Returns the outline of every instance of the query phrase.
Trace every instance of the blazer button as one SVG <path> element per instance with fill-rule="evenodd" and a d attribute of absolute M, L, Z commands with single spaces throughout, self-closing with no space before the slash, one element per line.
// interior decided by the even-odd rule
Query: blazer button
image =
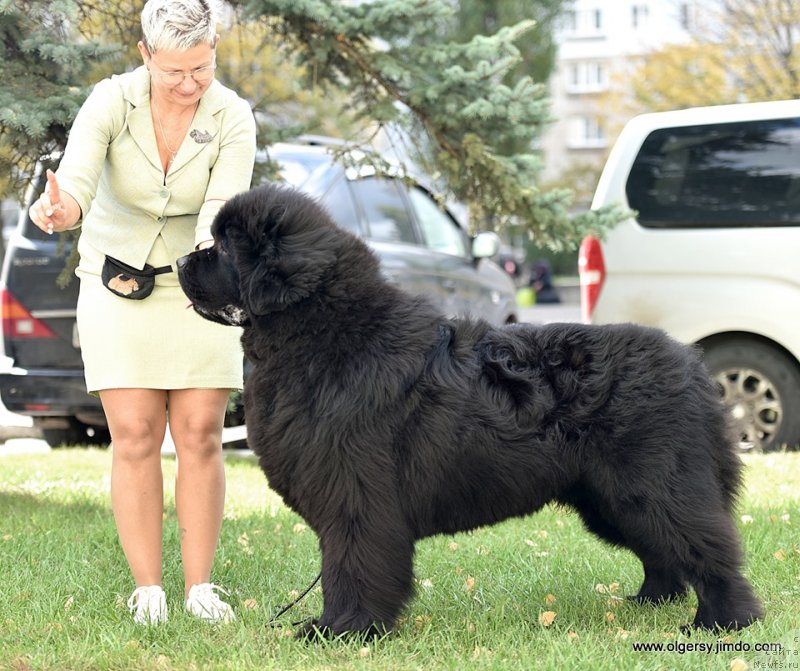
<path fill-rule="evenodd" d="M 169 191 L 165 189 L 161 189 L 160 191 L 160 195 L 162 198 L 166 198 L 169 197 L 170 193 Z"/>

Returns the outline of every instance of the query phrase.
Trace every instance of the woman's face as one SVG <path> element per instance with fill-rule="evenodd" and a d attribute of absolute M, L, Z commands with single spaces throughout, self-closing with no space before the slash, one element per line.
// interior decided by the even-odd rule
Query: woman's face
<path fill-rule="evenodd" d="M 185 106 L 195 105 L 214 80 L 215 60 L 215 48 L 207 44 L 200 44 L 185 50 L 161 50 L 151 54 L 141 41 L 138 45 L 144 61 L 151 73 L 151 95 L 167 103 Z"/>

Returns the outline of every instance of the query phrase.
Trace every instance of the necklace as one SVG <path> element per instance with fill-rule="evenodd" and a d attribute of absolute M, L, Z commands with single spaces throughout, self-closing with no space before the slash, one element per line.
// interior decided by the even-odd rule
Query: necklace
<path fill-rule="evenodd" d="M 153 106 L 155 113 L 156 119 L 158 123 L 164 145 L 170 155 L 170 158 L 168 162 L 168 168 L 175 159 L 180 148 L 180 143 L 177 149 L 173 150 L 168 141 L 165 133 L 161 118 L 161 115 L 158 111 L 157 106 Z M 190 123 L 193 118 L 199 104 L 199 100 L 194 106 Z"/>

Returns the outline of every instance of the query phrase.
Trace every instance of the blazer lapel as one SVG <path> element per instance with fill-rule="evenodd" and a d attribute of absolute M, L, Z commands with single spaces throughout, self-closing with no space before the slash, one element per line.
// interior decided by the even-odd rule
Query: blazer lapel
<path fill-rule="evenodd" d="M 129 110 L 126 120 L 130 135 L 142 153 L 153 166 L 163 171 L 158 153 L 150 106 L 150 73 L 143 64 L 129 74 L 124 76 L 123 94 L 129 106 Z"/>
<path fill-rule="evenodd" d="M 221 85 L 215 80 L 200 100 L 198 107 L 187 134 L 171 167 L 170 172 L 179 170 L 196 156 L 210 143 L 215 140 L 219 130 L 219 126 L 215 114 L 224 106 L 221 94 Z"/>
<path fill-rule="evenodd" d="M 132 138 L 142 153 L 159 171 L 163 171 L 158 153 L 150 109 L 150 105 L 143 105 L 130 110 L 127 117 L 127 123 L 130 134 Z"/>

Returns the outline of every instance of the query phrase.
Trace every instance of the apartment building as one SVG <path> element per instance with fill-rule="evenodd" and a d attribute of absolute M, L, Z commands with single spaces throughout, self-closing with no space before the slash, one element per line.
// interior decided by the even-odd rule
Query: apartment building
<path fill-rule="evenodd" d="M 626 71 L 637 58 L 667 43 L 679 43 L 686 40 L 694 3 L 674 0 L 575 0 L 571 10 L 566 13 L 563 25 L 558 35 L 559 49 L 556 67 L 550 81 L 551 113 L 555 120 L 541 139 L 540 147 L 544 151 L 546 166 L 542 176 L 545 181 L 555 181 L 577 167 L 601 166 L 615 136 L 626 119 L 614 118 L 613 99 L 607 95 L 612 89 L 624 96 L 626 84 Z"/>

